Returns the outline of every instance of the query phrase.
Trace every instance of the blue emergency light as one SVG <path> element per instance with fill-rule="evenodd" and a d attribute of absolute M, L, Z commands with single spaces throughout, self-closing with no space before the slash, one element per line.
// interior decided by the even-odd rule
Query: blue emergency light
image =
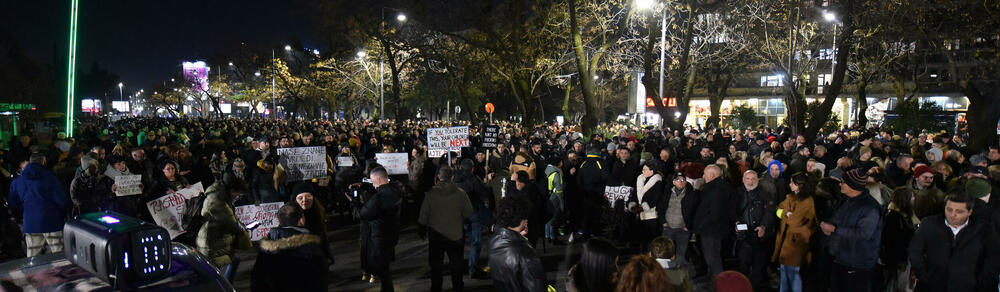
<path fill-rule="evenodd" d="M 169 234 L 165 229 L 154 224 L 113 212 L 97 212 L 82 215 L 66 223 L 64 227 L 64 248 L 66 258 L 71 262 L 90 272 L 104 281 L 115 287 L 131 287 L 138 283 L 156 280 L 169 275 L 170 263 L 170 250 L 171 244 Z"/>

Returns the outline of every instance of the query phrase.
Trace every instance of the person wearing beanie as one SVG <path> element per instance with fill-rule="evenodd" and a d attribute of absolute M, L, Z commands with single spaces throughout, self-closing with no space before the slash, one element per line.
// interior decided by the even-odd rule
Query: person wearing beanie
<path fill-rule="evenodd" d="M 841 192 L 847 196 L 829 220 L 820 223 L 820 228 L 823 233 L 828 236 L 828 244 L 830 254 L 835 259 L 831 271 L 831 285 L 832 291 L 869 291 L 873 269 L 878 259 L 878 252 L 880 244 L 883 221 L 879 204 L 868 192 L 865 186 L 868 177 L 865 171 L 860 169 L 853 169 L 845 173 L 844 180 L 841 184 Z"/>
<path fill-rule="evenodd" d="M 748 278 L 744 275 L 735 271 L 726 271 L 716 276 L 714 283 L 716 292 L 750 292 L 754 291 Z"/>
<path fill-rule="evenodd" d="M 98 160 L 90 155 L 85 155 L 80 159 L 82 171 L 77 174 L 73 179 L 70 185 L 70 197 L 74 205 L 74 214 L 80 214 L 101 211 L 106 209 L 114 196 L 112 189 L 113 180 L 99 172 Z"/>
<path fill-rule="evenodd" d="M 915 215 L 919 218 L 943 213 L 944 201 L 944 193 L 934 185 L 934 173 L 932 169 L 925 165 L 919 165 L 914 169 L 913 176 L 913 180 L 906 185 L 913 192 L 914 198 L 914 209 Z"/>

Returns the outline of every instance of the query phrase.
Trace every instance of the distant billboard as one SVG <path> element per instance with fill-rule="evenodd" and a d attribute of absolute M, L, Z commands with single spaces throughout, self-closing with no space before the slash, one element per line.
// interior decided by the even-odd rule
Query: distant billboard
<path fill-rule="evenodd" d="M 186 61 L 182 63 L 183 73 L 185 80 L 192 83 L 192 88 L 199 91 L 207 91 L 208 87 L 208 75 L 209 67 L 207 67 L 206 63 L 202 61 L 190 62 Z"/>

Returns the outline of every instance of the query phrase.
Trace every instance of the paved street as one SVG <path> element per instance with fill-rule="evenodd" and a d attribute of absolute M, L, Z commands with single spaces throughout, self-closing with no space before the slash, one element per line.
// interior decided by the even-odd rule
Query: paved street
<path fill-rule="evenodd" d="M 430 268 L 427 263 L 428 243 L 418 238 L 415 227 L 411 226 L 401 231 L 399 244 L 396 249 L 397 260 L 392 264 L 395 286 L 397 291 L 430 291 Z M 336 253 L 335 271 L 330 276 L 330 291 L 380 291 L 379 283 L 370 284 L 366 281 L 361 281 L 358 238 L 358 225 L 344 226 L 330 233 Z M 545 253 L 541 245 L 536 248 L 542 256 L 548 278 L 558 284 L 557 289 L 565 292 L 564 280 L 569 267 L 579 257 L 580 243 L 563 246 L 548 246 Z M 256 251 L 245 251 L 237 254 L 242 261 L 234 285 L 238 291 L 250 291 L 250 274 L 256 255 Z M 492 281 L 473 279 L 467 275 L 465 279 L 465 287 L 467 291 L 491 291 Z M 444 290 L 452 288 L 447 275 L 444 280 Z"/>

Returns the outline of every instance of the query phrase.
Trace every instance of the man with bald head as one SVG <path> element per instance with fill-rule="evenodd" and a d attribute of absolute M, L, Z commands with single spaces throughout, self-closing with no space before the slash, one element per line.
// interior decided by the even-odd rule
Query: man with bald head
<path fill-rule="evenodd" d="M 701 237 L 701 243 L 705 259 L 710 268 L 712 278 L 721 273 L 723 268 L 721 254 L 721 240 L 726 236 L 729 229 L 728 225 L 731 221 L 728 203 L 729 194 L 734 192 L 731 186 L 721 177 L 722 173 L 721 168 L 713 164 L 705 167 L 703 177 L 705 181 L 701 191 L 700 202 L 694 218 L 693 232 Z"/>

